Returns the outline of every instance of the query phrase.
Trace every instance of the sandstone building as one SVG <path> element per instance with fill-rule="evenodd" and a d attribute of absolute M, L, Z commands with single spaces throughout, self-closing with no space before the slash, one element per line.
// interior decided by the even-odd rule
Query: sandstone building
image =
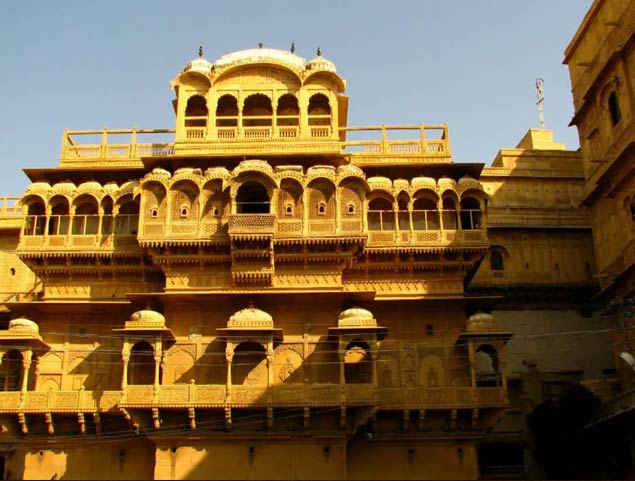
<path fill-rule="evenodd" d="M 481 163 L 452 163 L 448 125 L 349 127 L 346 85 L 333 64 L 320 54 L 308 62 L 296 53 L 262 47 L 228 54 L 211 63 L 200 54 L 173 79 L 175 129 L 160 130 L 65 131 L 58 167 L 24 170 L 31 182 L 21 199 L 5 199 L 0 211 L 1 289 L 4 328 L 1 332 L 0 452 L 5 475 L 12 478 L 203 479 L 445 479 L 532 475 L 531 437 L 522 421 L 533 406 L 569 384 L 602 380 L 613 367 L 605 321 L 594 310 L 596 256 L 588 211 L 579 205 L 586 199 L 584 162 L 580 155 L 554 142 L 550 131 L 531 129 L 514 149 L 502 149 L 490 168 Z M 551 336 L 558 331 L 580 331 L 582 337 Z"/>

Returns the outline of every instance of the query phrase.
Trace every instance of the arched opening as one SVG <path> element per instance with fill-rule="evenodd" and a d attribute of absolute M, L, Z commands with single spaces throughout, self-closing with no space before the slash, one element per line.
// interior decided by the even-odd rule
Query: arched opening
<path fill-rule="evenodd" d="M 235 385 L 267 385 L 266 350 L 262 345 L 256 342 L 242 342 L 234 350 L 231 371 L 231 382 Z"/>
<path fill-rule="evenodd" d="M 495 250 L 490 253 L 490 267 L 492 271 L 503 271 L 504 269 L 504 262 L 503 255 L 498 251 Z"/>
<path fill-rule="evenodd" d="M 23 357 L 19 350 L 14 349 L 5 353 L 2 359 L 2 367 L 1 371 L 4 378 L 2 383 L 4 391 L 21 391 L 23 366 L 22 367 Z"/>
<path fill-rule="evenodd" d="M 335 192 L 335 185 L 330 181 L 323 178 L 312 180 L 307 189 L 308 189 L 309 214 L 310 230 L 317 232 L 324 232 L 335 228 L 334 224 L 328 224 L 336 217 Z"/>
<path fill-rule="evenodd" d="M 95 199 L 86 195 L 81 196 L 74 202 L 75 206 L 75 210 L 73 220 L 72 235 L 93 235 L 97 234 L 99 222 L 97 203 Z"/>
<path fill-rule="evenodd" d="M 365 342 L 361 340 L 354 340 L 347 345 L 344 359 L 345 367 L 345 381 L 347 384 L 368 383 L 372 383 L 372 362 L 369 345 Z"/>
<path fill-rule="evenodd" d="M 369 202 L 368 217 L 368 227 L 369 231 L 391 231 L 395 230 L 395 215 L 392 202 L 384 198 L 375 198 Z"/>
<path fill-rule="evenodd" d="M 198 221 L 199 189 L 195 184 L 189 181 L 180 181 L 173 185 L 170 192 L 172 209 L 172 219 L 173 223 L 178 224 L 184 222 L 194 222 Z"/>
<path fill-rule="evenodd" d="M 302 186 L 299 182 L 289 179 L 283 179 L 281 182 L 281 186 L 278 192 L 278 214 L 279 218 L 285 218 L 295 220 L 302 219 L 302 195 L 303 191 Z M 300 230 L 301 232 L 301 226 L 299 226 Z"/>
<path fill-rule="evenodd" d="M 48 235 L 53 236 L 59 235 L 60 236 L 68 235 L 69 221 L 69 204 L 65 197 L 58 196 L 51 199 L 51 214 L 49 222 Z"/>
<path fill-rule="evenodd" d="M 153 224 L 162 222 L 165 217 L 166 207 L 166 197 L 167 195 L 165 187 L 161 184 L 157 182 L 149 182 L 143 186 L 143 197 L 144 219 L 152 221 Z"/>
<path fill-rule="evenodd" d="M 111 197 L 107 196 L 101 202 L 102 219 L 101 230 L 101 235 L 104 236 L 111 235 L 113 231 L 113 208 L 114 204 Z"/>
<path fill-rule="evenodd" d="M 46 223 L 46 212 L 44 204 L 41 200 L 37 199 L 30 202 L 27 208 L 27 215 L 25 219 L 24 227 L 23 231 L 24 235 L 31 236 L 33 235 L 40 236 L 44 235 Z"/>
<path fill-rule="evenodd" d="M 299 126 L 299 112 L 298 99 L 293 95 L 289 94 L 285 94 L 279 97 L 276 111 L 277 119 L 277 126 Z M 285 130 L 281 130 L 281 134 L 286 133 L 297 132 L 297 129 L 289 129 Z M 285 136 L 291 136 L 290 134 Z"/>
<path fill-rule="evenodd" d="M 132 347 L 128 366 L 128 384 L 133 385 L 154 385 L 155 368 L 154 351 L 153 347 L 147 341 L 139 341 Z"/>
<path fill-rule="evenodd" d="M 139 219 L 139 215 L 140 207 L 138 198 L 133 200 L 132 196 L 127 196 L 120 200 L 120 205 L 116 216 L 115 233 L 118 235 L 137 235 Z"/>
<path fill-rule="evenodd" d="M 238 101 L 234 96 L 226 94 L 222 96 L 218 99 L 216 113 L 216 127 L 237 127 L 238 123 L 238 114 L 239 116 Z"/>
<path fill-rule="evenodd" d="M 328 97 L 320 92 L 310 97 L 308 108 L 308 122 L 309 126 L 331 126 L 331 108 Z"/>
<path fill-rule="evenodd" d="M 437 204 L 437 203 L 434 199 L 427 197 L 420 197 L 414 200 L 412 213 L 413 225 L 413 229 L 418 231 L 425 230 L 440 230 L 439 214 Z"/>
<path fill-rule="evenodd" d="M 245 99 L 243 107 L 243 127 L 268 127 L 272 126 L 272 122 L 273 110 L 270 98 L 263 94 L 253 94 Z"/>
<path fill-rule="evenodd" d="M 612 91 L 608 98 L 608 106 L 611 122 L 614 127 L 620 122 L 621 118 L 621 112 L 619 104 L 619 100 L 616 92 Z"/>
<path fill-rule="evenodd" d="M 268 214 L 270 211 L 270 200 L 266 187 L 258 182 L 246 182 L 239 187 L 236 198 L 237 214 Z"/>
<path fill-rule="evenodd" d="M 442 212 L 443 226 L 444 230 L 458 230 L 458 220 L 456 208 L 456 204 L 454 200 L 448 197 L 445 197 L 442 202 Z"/>
<path fill-rule="evenodd" d="M 472 230 L 481 229 L 481 215 L 480 204 L 478 200 L 474 198 L 469 197 L 461 200 L 461 225 L 463 230 Z"/>
<path fill-rule="evenodd" d="M 484 344 L 479 346 L 475 353 L 475 363 L 476 383 L 477 387 L 496 387 L 500 385 L 499 359 L 497 350 L 491 344 Z"/>
<path fill-rule="evenodd" d="M 185 114 L 185 127 L 206 127 L 207 123 L 208 109 L 206 99 L 200 95 L 194 95 L 188 99 Z"/>

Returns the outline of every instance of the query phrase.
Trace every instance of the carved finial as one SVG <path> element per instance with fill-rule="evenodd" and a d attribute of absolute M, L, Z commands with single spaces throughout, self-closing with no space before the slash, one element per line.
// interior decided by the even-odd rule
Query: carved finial
<path fill-rule="evenodd" d="M 258 43 L 259 48 L 263 48 L 263 43 L 261 42 Z"/>
<path fill-rule="evenodd" d="M 201 59 L 203 56 L 203 48 L 201 44 L 199 47 L 198 54 L 198 55 Z"/>
<path fill-rule="evenodd" d="M 295 53 L 295 41 L 292 41 L 291 48 L 290 46 L 290 51 L 291 53 Z"/>
<path fill-rule="evenodd" d="M 322 52 L 321 54 L 321 50 L 319 46 L 317 48 L 317 55 L 318 57 L 321 56 Z"/>

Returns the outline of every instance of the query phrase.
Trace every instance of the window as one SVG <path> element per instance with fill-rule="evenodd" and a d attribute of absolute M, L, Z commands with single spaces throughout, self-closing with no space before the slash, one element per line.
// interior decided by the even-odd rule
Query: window
<path fill-rule="evenodd" d="M 326 213 L 326 204 L 325 202 L 321 202 L 319 203 L 318 204 L 318 212 L 317 210 L 318 215 L 325 215 Z"/>
<path fill-rule="evenodd" d="M 635 201 L 630 204 L 630 208 L 631 220 L 635 222 Z"/>
<path fill-rule="evenodd" d="M 218 208 L 219 207 L 214 207 L 212 213 L 213 211 L 213 216 L 218 217 L 220 212 Z"/>
<path fill-rule="evenodd" d="M 490 255 L 490 266 L 491 270 L 496 271 L 503 271 L 504 269 L 504 262 L 502 254 L 498 251 L 492 251 Z"/>
<path fill-rule="evenodd" d="M 351 203 L 350 202 L 347 206 L 347 212 L 349 215 L 353 215 L 355 212 L 355 205 Z"/>
<path fill-rule="evenodd" d="M 15 276 L 16 274 L 16 269 L 12 267 L 11 269 L 10 267 L 10 274 L 11 276 Z"/>
<path fill-rule="evenodd" d="M 429 336 L 433 336 L 434 334 L 434 326 L 429 324 L 427 325 L 426 326 L 426 335 Z"/>
<path fill-rule="evenodd" d="M 188 208 L 186 206 L 182 206 L 180 212 L 180 217 L 183 218 L 187 218 L 189 214 Z"/>
<path fill-rule="evenodd" d="M 608 100 L 608 104 L 609 112 L 611 120 L 613 126 L 617 125 L 621 119 L 621 113 L 619 105 L 619 101 L 617 96 L 617 92 L 613 91 L 609 96 Z"/>
<path fill-rule="evenodd" d="M 158 218 L 158 209 L 157 207 L 153 207 L 151 210 L 151 217 L 154 218 Z"/>
<path fill-rule="evenodd" d="M 286 205 L 285 203 L 285 215 L 288 216 L 293 216 L 293 206 L 291 203 L 287 203 Z"/>

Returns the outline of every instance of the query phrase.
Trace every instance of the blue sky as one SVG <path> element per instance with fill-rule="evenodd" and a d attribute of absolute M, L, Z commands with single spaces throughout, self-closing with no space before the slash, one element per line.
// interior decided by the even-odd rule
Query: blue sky
<path fill-rule="evenodd" d="M 491 163 L 500 147 L 514 147 L 528 128 L 538 127 L 535 78 L 544 77 L 546 127 L 554 130 L 556 140 L 575 150 L 578 146 L 576 129 L 567 127 L 573 113 L 568 72 L 562 63 L 563 52 L 593 0 L 413 0 L 393 1 L 329 0 L 309 3 L 299 0 L 261 1 L 183 1 L 111 0 L 107 2 L 3 0 L 0 18 L 0 106 L 0 152 L 4 175 L 0 176 L 0 195 L 20 195 L 29 183 L 21 168 L 57 166 L 63 129 L 130 128 L 173 128 L 174 120 L 169 83 L 203 44 L 206 58 L 213 61 L 226 52 L 255 47 L 262 41 L 266 47 L 287 49 L 295 39 L 298 54 L 310 60 L 319 44 L 325 57 L 333 61 L 348 84 L 349 125 L 448 123 L 454 161 Z"/>

